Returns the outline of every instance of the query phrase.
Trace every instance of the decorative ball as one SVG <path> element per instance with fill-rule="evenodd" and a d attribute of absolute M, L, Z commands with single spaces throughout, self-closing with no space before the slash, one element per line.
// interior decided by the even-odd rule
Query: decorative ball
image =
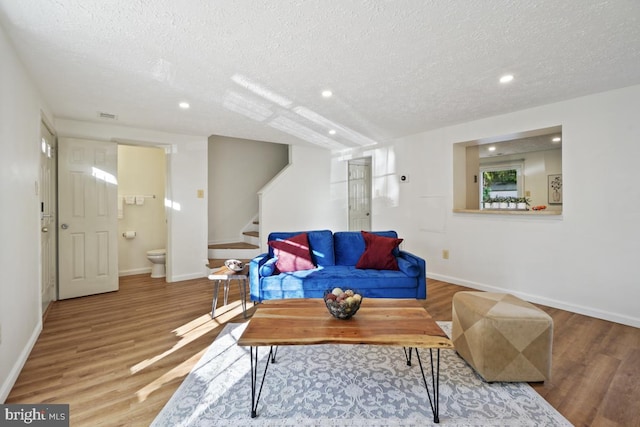
<path fill-rule="evenodd" d="M 323 298 L 326 306 L 331 315 L 339 319 L 349 319 L 359 310 L 362 300 L 362 295 L 355 290 L 349 289 L 343 290 L 340 288 L 334 288 L 332 289 L 327 289 L 324 294 Z"/>

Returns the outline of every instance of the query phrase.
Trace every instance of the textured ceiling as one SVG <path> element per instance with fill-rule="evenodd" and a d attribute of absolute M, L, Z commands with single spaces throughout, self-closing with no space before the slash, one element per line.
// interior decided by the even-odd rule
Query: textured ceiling
<path fill-rule="evenodd" d="M 625 86 L 640 84 L 640 0 L 538 0 L 534 1 L 464 0 L 433 1 L 419 0 L 237 0 L 0 0 L 0 25 L 5 30 L 56 117 L 100 122 L 99 111 L 116 115 L 118 124 L 194 135 L 221 135 L 285 143 L 312 143 L 335 148 L 373 144 L 422 131 Z M 498 77 L 511 72 L 516 78 L 510 85 L 499 85 Z M 327 100 L 319 94 L 327 88 L 335 94 Z M 179 101 L 189 101 L 190 110 L 178 109 Z"/>

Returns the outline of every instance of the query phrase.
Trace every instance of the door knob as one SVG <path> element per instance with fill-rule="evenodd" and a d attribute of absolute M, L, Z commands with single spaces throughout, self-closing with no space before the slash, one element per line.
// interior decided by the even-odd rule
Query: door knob
<path fill-rule="evenodd" d="M 64 223 L 60 225 L 61 229 L 68 229 L 69 226 L 66 224 Z"/>
<path fill-rule="evenodd" d="M 48 232 L 48 227 L 43 227 L 42 226 L 41 231 L 45 233 Z"/>

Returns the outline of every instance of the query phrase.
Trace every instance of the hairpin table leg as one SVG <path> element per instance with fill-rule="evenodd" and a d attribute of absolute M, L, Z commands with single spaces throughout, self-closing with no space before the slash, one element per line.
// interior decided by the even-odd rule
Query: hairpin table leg
<path fill-rule="evenodd" d="M 260 387 L 258 391 L 258 380 L 257 376 L 258 372 L 258 346 L 250 346 L 251 364 L 251 388 L 252 386 L 251 395 L 252 401 L 251 414 L 251 418 L 255 418 L 257 415 L 257 408 L 268 367 L 270 363 L 275 363 L 275 356 L 274 347 L 270 347 L 270 349 L 260 383 Z M 275 351 L 277 352 L 277 346 Z"/>
<path fill-rule="evenodd" d="M 439 381 L 440 359 L 440 348 L 436 349 L 437 355 L 437 360 L 434 370 L 434 359 L 433 355 L 434 349 L 429 349 L 430 353 L 431 373 L 431 381 L 433 388 L 433 397 L 430 391 L 426 378 L 418 349 L 416 347 L 416 355 L 418 359 L 423 380 L 427 393 L 429 401 L 434 417 L 434 423 L 439 423 Z"/>

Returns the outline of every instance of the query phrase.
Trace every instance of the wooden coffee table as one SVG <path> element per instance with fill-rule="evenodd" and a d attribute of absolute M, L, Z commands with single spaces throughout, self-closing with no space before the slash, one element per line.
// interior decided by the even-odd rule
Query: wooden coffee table
<path fill-rule="evenodd" d="M 420 301 L 413 299 L 389 299 L 365 298 L 359 310 L 355 316 L 347 320 L 336 319 L 330 315 L 322 299 L 289 299 L 265 301 L 259 305 L 248 325 L 238 341 L 238 345 L 250 347 L 252 380 L 252 399 L 251 418 L 257 417 L 257 407 L 269 364 L 276 362 L 277 346 L 327 344 L 361 344 L 403 347 L 407 365 L 411 365 L 413 350 L 416 353 L 435 423 L 439 423 L 439 385 L 440 349 L 454 349 L 453 343 L 431 317 Z M 430 352 L 431 370 L 431 392 L 426 378 L 418 349 L 428 348 Z M 258 349 L 262 346 L 270 347 L 269 352 L 258 390 Z M 436 354 L 434 366 L 434 349 Z"/>

